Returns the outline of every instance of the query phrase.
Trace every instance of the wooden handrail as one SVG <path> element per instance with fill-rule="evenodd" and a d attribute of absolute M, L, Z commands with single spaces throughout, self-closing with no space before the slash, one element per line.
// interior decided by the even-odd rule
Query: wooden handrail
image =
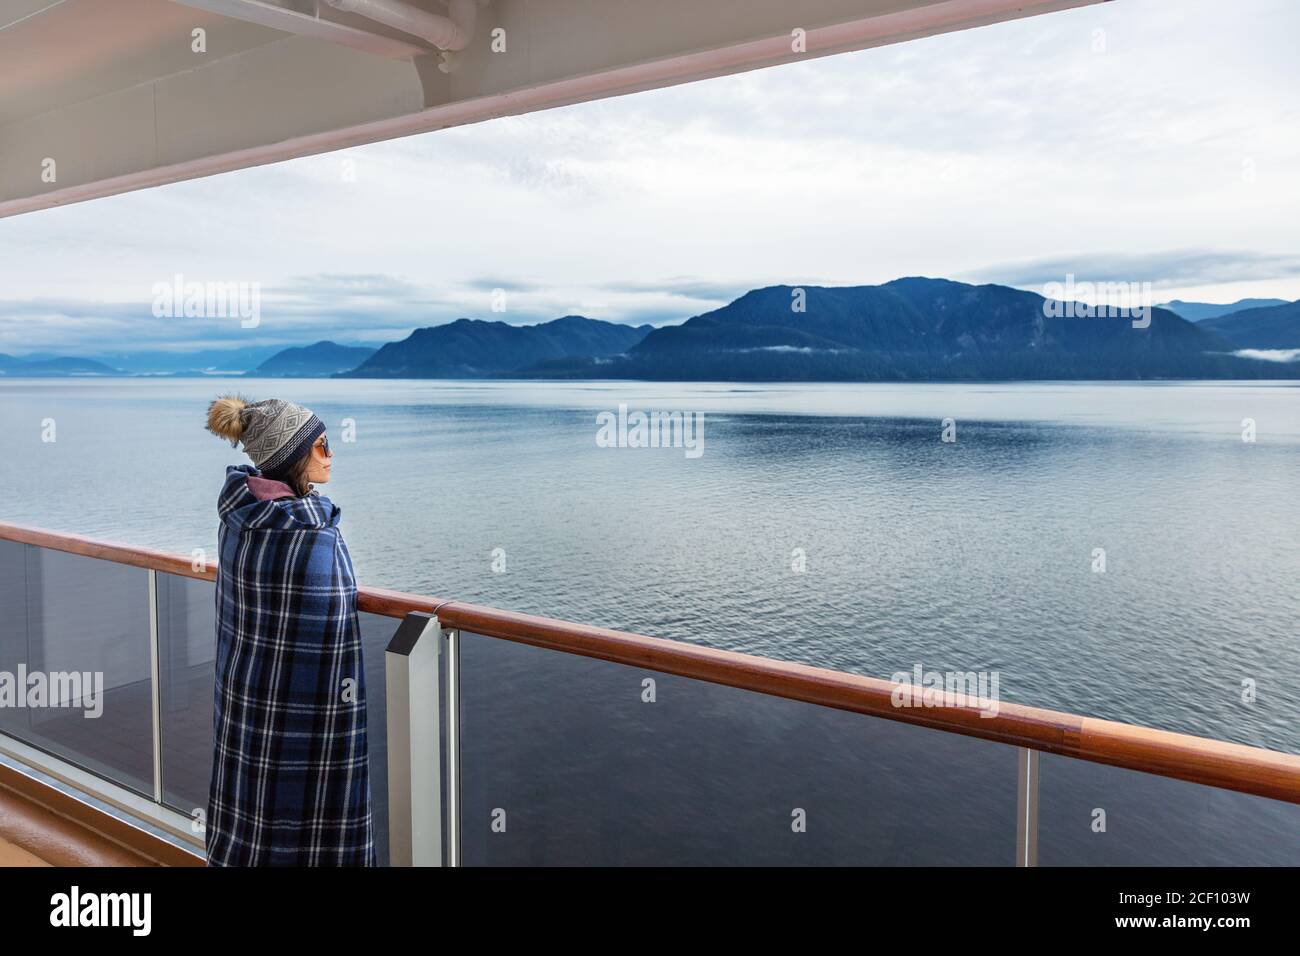
<path fill-rule="evenodd" d="M 207 581 L 216 581 L 215 563 L 207 560 L 202 568 L 195 568 L 192 559 L 180 555 L 21 525 L 0 522 L 0 540 L 8 540 L 156 571 Z M 358 587 L 358 607 L 360 611 L 399 618 L 412 611 L 431 613 L 446 601 L 382 588 Z"/>
<path fill-rule="evenodd" d="M 885 680 L 714 648 L 383 589 L 359 588 L 358 606 L 363 611 L 399 618 L 412 611 L 436 613 L 442 626 L 557 651 L 743 689 L 749 691 L 975 737 L 987 740 L 1300 804 L 1300 755 L 998 701 L 994 716 L 985 716 L 991 702 L 961 701 L 945 694 L 945 706 L 895 706 L 895 684 Z M 197 571 L 181 556 L 0 522 L 0 538 L 191 577 L 214 581 L 214 569 Z"/>

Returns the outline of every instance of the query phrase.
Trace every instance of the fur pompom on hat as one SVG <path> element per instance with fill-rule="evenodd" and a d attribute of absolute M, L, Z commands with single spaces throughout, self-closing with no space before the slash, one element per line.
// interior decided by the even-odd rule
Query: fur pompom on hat
<path fill-rule="evenodd" d="M 207 430 L 237 446 L 241 441 L 245 452 L 261 472 L 271 475 L 283 473 L 286 468 L 308 452 L 315 441 L 325 430 L 324 424 L 311 410 L 290 402 L 274 399 L 252 402 L 237 394 L 219 396 L 209 406 L 207 416 Z"/>

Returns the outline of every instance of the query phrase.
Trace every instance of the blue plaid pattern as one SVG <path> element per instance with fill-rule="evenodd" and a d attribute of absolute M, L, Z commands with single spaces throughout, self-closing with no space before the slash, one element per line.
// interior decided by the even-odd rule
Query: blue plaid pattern
<path fill-rule="evenodd" d="M 376 866 L 369 774 L 364 676 L 353 567 L 338 526 L 340 509 L 320 494 L 260 501 L 248 488 L 247 479 L 257 468 L 230 465 L 218 503 L 220 555 L 216 589 L 217 643 L 214 726 L 215 746 L 206 822 L 206 847 L 209 866 Z"/>

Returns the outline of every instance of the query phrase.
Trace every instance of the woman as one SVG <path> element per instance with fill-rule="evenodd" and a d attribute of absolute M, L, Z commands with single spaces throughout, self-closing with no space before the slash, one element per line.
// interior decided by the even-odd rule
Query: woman
<path fill-rule="evenodd" d="M 213 767 L 206 822 L 208 865 L 375 865 L 363 666 L 353 565 L 338 527 L 341 510 L 311 487 L 329 481 L 332 455 L 321 420 L 308 409 L 279 399 L 254 402 L 229 394 L 210 403 L 207 429 L 235 445 L 240 441 L 254 465 L 229 466 L 219 500 L 219 564 L 216 590 L 217 632 Z"/>

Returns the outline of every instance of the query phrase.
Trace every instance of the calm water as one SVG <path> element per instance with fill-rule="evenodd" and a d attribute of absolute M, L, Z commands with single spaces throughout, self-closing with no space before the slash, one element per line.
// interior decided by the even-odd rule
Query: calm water
<path fill-rule="evenodd" d="M 1299 507 L 1300 391 L 1286 385 L 1154 385 L 740 386 L 715 384 L 78 380 L 0 381 L 0 519 L 186 553 L 216 546 L 215 498 L 226 465 L 247 459 L 201 429 L 207 400 L 225 388 L 305 402 L 326 419 L 337 457 L 328 493 L 343 509 L 343 526 L 361 581 L 881 676 L 912 669 L 999 671 L 1003 699 L 1300 752 Z M 633 408 L 704 411 L 704 455 L 689 459 L 681 449 L 598 448 L 596 414 L 624 402 Z M 956 419 L 957 442 L 939 440 L 943 418 Z M 1242 681 L 1255 681 L 1258 700 L 1242 703 Z M 1245 418 L 1256 422 L 1257 442 L 1241 441 Z M 1096 548 L 1105 548 L 1106 573 L 1093 572 Z M 53 419 L 56 441 L 41 441 L 45 419 Z M 807 556 L 804 574 L 793 571 L 796 548 Z M 343 420 L 355 421 L 355 442 L 344 441 Z M 504 550 L 505 572 L 494 572 L 494 548 Z"/>

